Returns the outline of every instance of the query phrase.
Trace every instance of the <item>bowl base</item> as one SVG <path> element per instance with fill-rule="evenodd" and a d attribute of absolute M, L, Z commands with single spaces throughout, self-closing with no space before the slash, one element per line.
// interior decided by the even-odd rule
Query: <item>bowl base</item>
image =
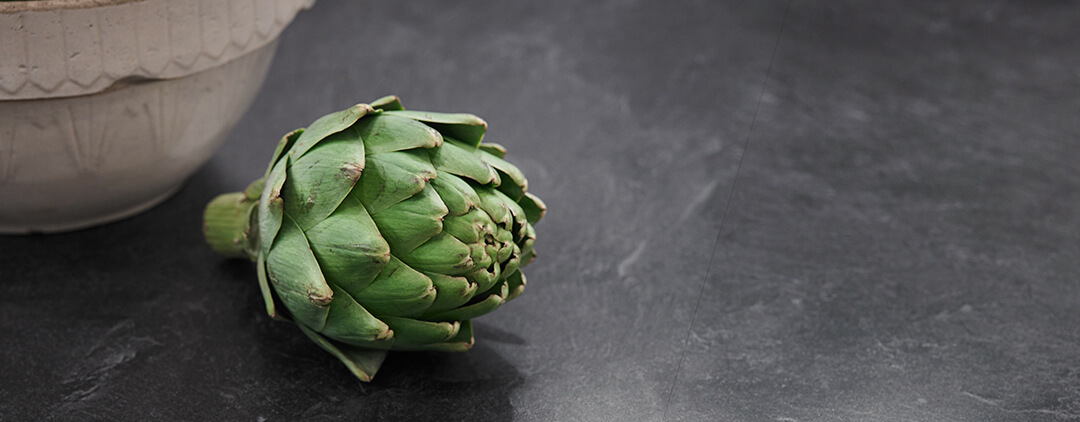
<path fill-rule="evenodd" d="M 181 183 L 166 190 L 162 193 L 147 200 L 126 208 L 103 215 L 95 215 L 80 219 L 66 220 L 62 223 L 31 225 L 6 225 L 0 222 L 0 235 L 25 235 L 55 233 L 74 231 L 113 222 L 137 215 L 158 205 L 177 193 L 183 184 Z"/>

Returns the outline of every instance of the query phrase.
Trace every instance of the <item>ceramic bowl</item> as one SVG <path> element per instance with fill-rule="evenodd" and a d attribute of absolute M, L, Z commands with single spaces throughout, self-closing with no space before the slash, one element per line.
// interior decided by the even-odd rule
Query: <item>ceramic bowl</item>
<path fill-rule="evenodd" d="M 213 154 L 250 105 L 264 79 L 274 55 L 277 37 L 298 12 L 311 6 L 315 0 L 46 0 L 23 2 L 0 2 L 0 233 L 56 232 L 88 227 L 136 214 L 166 199 Z"/>

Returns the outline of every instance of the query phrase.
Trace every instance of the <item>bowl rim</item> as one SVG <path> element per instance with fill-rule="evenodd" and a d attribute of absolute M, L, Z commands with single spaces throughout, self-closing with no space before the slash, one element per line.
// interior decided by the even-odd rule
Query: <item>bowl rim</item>
<path fill-rule="evenodd" d="M 169 79 L 181 77 L 228 62 L 276 39 L 298 13 L 311 7 L 316 0 L 142 0 L 31 0 L 0 3 L 0 101 L 80 96 L 99 92 L 120 81 L 132 82 L 142 79 Z"/>
<path fill-rule="evenodd" d="M 10 14 L 26 12 L 47 11 L 70 9 L 83 9 L 110 6 L 128 3 L 141 2 L 146 0 L 31 0 L 27 1 L 0 2 L 0 14 Z"/>

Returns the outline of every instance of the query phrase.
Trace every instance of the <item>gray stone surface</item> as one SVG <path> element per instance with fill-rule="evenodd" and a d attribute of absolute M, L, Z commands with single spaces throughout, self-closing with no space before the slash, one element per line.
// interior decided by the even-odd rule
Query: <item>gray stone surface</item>
<path fill-rule="evenodd" d="M 756 1 L 351 2 L 323 0 L 286 31 L 266 86 L 225 147 L 172 199 L 143 215 L 98 228 L 51 236 L 0 237 L 0 420 L 189 420 L 750 421 L 1063 421 L 1080 419 L 1080 173 L 1077 169 L 1080 98 L 1080 5 L 1075 2 L 872 2 Z M 464 354 L 392 353 L 372 384 L 360 383 L 291 325 L 272 321 L 264 314 L 252 263 L 217 259 L 201 242 L 201 207 L 216 194 L 240 189 L 261 173 L 279 136 L 318 116 L 387 94 L 398 94 L 411 109 L 474 112 L 490 122 L 489 139 L 503 144 L 551 210 L 538 226 L 540 258 L 525 270 L 530 282 L 523 296 L 475 322 L 477 347 Z"/>
<path fill-rule="evenodd" d="M 1076 50 L 1076 3 L 983 5 L 975 2 L 928 6 L 793 2 L 723 235 L 678 383 L 668 420 L 778 420 L 999 421 L 1080 419 L 1080 249 L 1080 173 L 1077 169 L 1080 98 L 1080 51 Z M 719 211 L 726 203 L 717 200 L 708 206 Z"/>

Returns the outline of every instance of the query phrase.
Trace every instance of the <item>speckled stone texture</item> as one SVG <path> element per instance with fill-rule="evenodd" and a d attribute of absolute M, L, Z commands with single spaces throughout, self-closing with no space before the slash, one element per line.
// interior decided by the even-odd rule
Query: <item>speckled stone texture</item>
<path fill-rule="evenodd" d="M 320 2 L 286 30 L 265 88 L 222 150 L 175 198 L 143 215 L 104 227 L 55 236 L 0 237 L 0 420 L 330 420 L 399 421 L 1067 421 L 1080 419 L 1080 251 L 1080 2 L 635 1 L 417 2 Z M 415 109 L 474 112 L 490 122 L 489 140 L 504 144 L 551 211 L 537 227 L 539 259 L 528 268 L 529 284 L 523 296 L 475 322 L 477 346 L 465 354 L 392 353 L 373 383 L 363 384 L 289 324 L 271 321 L 263 311 L 252 263 L 217 259 L 201 242 L 201 208 L 217 193 L 241 189 L 261 173 L 280 135 L 325 113 L 392 93 Z"/>

